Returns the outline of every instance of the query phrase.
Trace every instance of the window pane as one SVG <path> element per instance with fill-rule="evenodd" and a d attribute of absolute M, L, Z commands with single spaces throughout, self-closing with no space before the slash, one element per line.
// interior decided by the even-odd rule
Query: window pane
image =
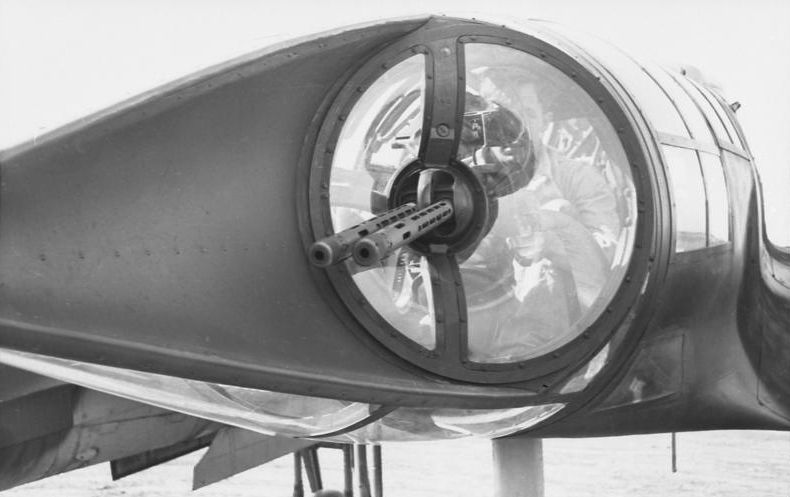
<path fill-rule="evenodd" d="M 383 198 L 389 179 L 403 166 L 416 159 L 420 145 L 424 106 L 425 75 L 425 56 L 420 53 L 396 65 L 373 83 L 353 107 L 340 134 L 333 161 L 330 182 L 330 204 L 333 224 L 336 232 L 355 225 L 381 211 L 381 206 L 373 205 L 375 198 Z M 428 281 L 426 259 L 409 248 L 405 247 L 383 260 L 375 267 L 361 271 L 348 262 L 356 284 L 375 310 L 396 329 L 415 342 L 428 349 L 435 348 L 436 340 L 430 288 Z"/>
<path fill-rule="evenodd" d="M 727 113 L 723 108 L 722 102 L 708 89 L 698 85 L 703 93 L 710 102 L 722 122 L 726 128 L 731 142 L 737 146 L 743 148 L 742 144 L 736 130 Z"/>
<path fill-rule="evenodd" d="M 583 49 L 603 63 L 616 79 L 622 83 L 629 93 L 633 95 L 651 123 L 657 131 L 688 138 L 690 135 L 677 110 L 667 96 L 651 77 L 630 57 L 621 50 L 606 42 L 593 36 L 559 26 L 553 24 L 551 29 L 560 32 L 578 44 Z"/>
<path fill-rule="evenodd" d="M 708 203 L 708 217 L 709 234 L 708 245 L 712 246 L 727 243 L 729 239 L 729 206 L 726 185 L 721 161 L 719 157 L 711 154 L 700 153 L 700 157 L 705 181 Z"/>
<path fill-rule="evenodd" d="M 369 404 L 290 394 L 206 382 L 171 376 L 81 362 L 0 348 L 0 362 L 15 367 L 114 395 L 253 431 L 296 437 L 307 437 L 347 428 L 366 419 L 377 407 Z"/>
<path fill-rule="evenodd" d="M 613 127 L 593 99 L 570 77 L 536 56 L 500 45 L 465 44 L 467 80 L 464 122 L 458 159 L 471 167 L 489 189 L 498 206 L 498 214 L 489 233 L 461 266 L 468 309 L 468 358 L 477 363 L 506 363 L 530 359 L 550 352 L 576 338 L 598 318 L 619 287 L 631 256 L 635 225 L 634 186 L 625 153 Z"/>
<path fill-rule="evenodd" d="M 561 410 L 566 405 L 561 403 L 546 404 L 502 409 L 463 409 L 449 408 L 445 409 L 401 407 L 380 419 L 357 430 L 334 437 L 336 441 L 359 443 L 421 441 L 442 439 L 447 440 L 466 437 L 493 438 L 506 436 L 529 428 L 549 418 Z"/>
<path fill-rule="evenodd" d="M 718 139 L 728 142 L 730 142 L 729 136 L 721 120 L 712 107 L 709 102 L 702 94 L 694 84 L 684 76 L 678 75 L 675 79 L 680 85 L 699 107 L 702 111 Z"/>
<path fill-rule="evenodd" d="M 705 144 L 716 144 L 711 131 L 704 117 L 692 99 L 668 73 L 663 68 L 651 63 L 645 63 L 645 68 L 649 73 L 665 90 L 680 111 L 683 118 L 691 132 L 692 138 Z"/>
<path fill-rule="evenodd" d="M 330 200 L 334 230 L 339 231 L 359 223 L 359 214 L 371 214 L 374 209 L 371 204 L 372 192 L 383 194 L 388 180 L 398 169 L 416 158 L 420 144 L 424 105 L 424 91 L 425 57 L 421 53 L 396 65 L 373 83 L 353 107 L 340 134 L 334 156 L 330 184 Z"/>
<path fill-rule="evenodd" d="M 673 214 L 675 218 L 677 239 L 675 251 L 680 252 L 706 247 L 706 217 L 705 194 L 697 151 L 669 146 L 663 147 L 673 195 Z"/>

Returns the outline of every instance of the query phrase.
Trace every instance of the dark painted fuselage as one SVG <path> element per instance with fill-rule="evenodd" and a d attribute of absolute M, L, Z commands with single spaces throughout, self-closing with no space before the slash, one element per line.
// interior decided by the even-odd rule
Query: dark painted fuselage
<path fill-rule="evenodd" d="M 219 427 L 199 416 L 225 423 L 275 403 L 284 428 L 313 414 L 307 406 L 358 408 L 359 415 L 340 426 L 307 427 L 299 436 L 375 442 L 388 436 L 384 426 L 423 439 L 469 434 L 475 414 L 554 406 L 549 414 L 513 433 L 479 428 L 484 436 L 575 437 L 709 429 L 790 430 L 790 255 L 770 243 L 764 232 L 760 185 L 748 146 L 728 105 L 700 81 L 626 58 L 547 23 L 531 22 L 516 30 L 477 21 L 430 17 L 368 25 L 285 44 L 212 68 L 0 154 L 0 345 L 5 363 L 64 380 L 59 382 L 8 368 L 0 371 L 0 486 L 7 487 L 102 460 L 111 460 L 209 435 Z M 423 158 L 455 165 L 463 114 L 463 49 L 472 42 L 511 47 L 547 62 L 582 88 L 609 122 L 633 177 L 636 213 L 633 253 L 619 288 L 592 325 L 556 350 L 525 361 L 477 367 L 455 356 L 451 365 L 403 340 L 352 285 L 347 269 L 311 267 L 307 247 L 331 233 L 325 180 L 348 112 L 377 78 L 409 55 L 422 54 L 433 64 L 425 71 L 426 103 Z M 104 367 L 135 373 L 142 390 L 101 385 L 103 390 L 168 408 L 155 408 L 95 392 Z M 676 157 L 688 156 L 699 178 L 702 212 L 688 213 Z M 450 263 L 433 284 L 445 312 L 463 298 Z M 456 311 L 452 325 L 436 320 L 447 337 L 466 332 L 466 310 Z M 192 394 L 211 395 L 209 403 L 188 408 L 167 396 Z M 688 215 L 702 219 L 695 239 L 679 232 Z M 680 126 L 673 132 L 653 110 L 659 101 Z M 233 393 L 267 398 L 251 408 Z M 726 224 L 717 241 L 711 236 L 716 215 Z M 224 419 L 204 407 L 212 402 L 223 407 Z M 723 195 L 725 215 L 714 202 Z"/>

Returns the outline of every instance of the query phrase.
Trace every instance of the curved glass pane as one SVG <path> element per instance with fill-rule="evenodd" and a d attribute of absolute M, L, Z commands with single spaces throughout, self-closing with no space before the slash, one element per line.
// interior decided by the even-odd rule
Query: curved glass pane
<path fill-rule="evenodd" d="M 702 111 L 708 123 L 718 139 L 729 142 L 730 138 L 727 131 L 718 115 L 715 111 L 711 104 L 691 81 L 682 75 L 674 78 L 692 99 Z"/>
<path fill-rule="evenodd" d="M 715 140 L 711 131 L 705 119 L 700 110 L 688 94 L 681 88 L 679 84 L 667 71 L 653 63 L 644 63 L 644 69 L 657 81 L 672 100 L 680 112 L 691 133 L 693 139 L 705 144 L 715 145 Z"/>
<path fill-rule="evenodd" d="M 468 308 L 468 353 L 474 362 L 501 363 L 525 360 L 548 353 L 577 337 L 596 320 L 618 289 L 631 256 L 635 225 L 635 189 L 625 153 L 612 125 L 591 97 L 571 78 L 537 57 L 501 45 L 471 44 L 465 45 L 467 80 L 464 126 L 458 157 L 482 179 L 499 211 L 487 236 L 461 266 Z"/>
<path fill-rule="evenodd" d="M 729 242 L 729 202 L 722 164 L 720 157 L 700 151 L 700 157 L 707 195 L 708 211 L 708 247 L 722 244 Z"/>
<path fill-rule="evenodd" d="M 590 383 L 603 369 L 609 357 L 610 344 L 608 344 L 592 358 L 587 365 L 578 371 L 568 380 L 559 393 L 564 394 L 576 393 L 587 387 Z"/>
<path fill-rule="evenodd" d="M 483 410 L 463 409 L 399 408 L 381 419 L 362 428 L 333 438 L 338 441 L 358 443 L 420 441 L 454 439 L 468 437 L 493 438 L 507 436 L 534 426 L 552 416 L 564 407 L 562 402 L 542 405 L 526 406 L 516 408 Z"/>
<path fill-rule="evenodd" d="M 336 232 L 343 230 L 386 210 L 386 195 L 387 187 L 394 174 L 417 157 L 420 144 L 424 109 L 425 73 L 425 56 L 419 53 L 396 65 L 375 81 L 356 103 L 347 118 L 338 140 L 332 166 L 330 181 L 330 204 L 332 221 Z M 434 349 L 436 341 L 432 301 L 426 259 L 405 246 L 374 267 L 363 269 L 347 261 L 355 282 L 375 310 L 395 328 L 425 348 Z"/>
<path fill-rule="evenodd" d="M 673 194 L 673 215 L 675 219 L 676 231 L 676 252 L 682 252 L 706 247 L 706 197 L 697 152 L 693 150 L 665 145 L 663 149 Z"/>
<path fill-rule="evenodd" d="M 635 99 L 647 118 L 657 131 L 689 138 L 689 132 L 672 102 L 659 86 L 640 65 L 618 48 L 594 36 L 559 25 L 552 25 L 552 29 L 559 32 L 568 37 L 604 65 L 609 72 L 618 80 Z"/>
<path fill-rule="evenodd" d="M 266 434 L 302 437 L 332 432 L 346 428 L 367 418 L 371 411 L 371 406 L 367 404 L 274 392 L 205 382 L 170 376 L 75 361 L 5 349 L 0 349 L 0 362 L 14 367 L 132 400 Z"/>
<path fill-rule="evenodd" d="M 712 91 L 700 84 L 695 85 L 710 103 L 714 110 L 714 111 L 726 128 L 730 143 L 742 148 L 742 144 L 739 136 L 734 126 L 729 117 L 728 113 L 723 109 L 723 105 L 719 98 L 714 95 Z"/>

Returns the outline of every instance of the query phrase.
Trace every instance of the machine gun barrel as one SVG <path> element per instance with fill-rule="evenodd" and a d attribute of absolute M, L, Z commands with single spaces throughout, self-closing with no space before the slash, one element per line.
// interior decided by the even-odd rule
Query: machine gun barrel
<path fill-rule="evenodd" d="M 421 236 L 434 229 L 452 217 L 454 211 L 451 202 L 443 199 L 410 215 L 403 220 L 385 227 L 357 241 L 353 248 L 353 258 L 360 266 L 369 266 L 386 257 L 399 247 L 411 243 Z"/>
<path fill-rule="evenodd" d="M 398 221 L 416 212 L 418 207 L 412 203 L 406 203 L 347 229 L 324 238 L 313 243 L 309 250 L 309 257 L 313 265 L 320 267 L 327 267 L 335 264 L 351 256 L 355 244 L 364 237 Z"/>

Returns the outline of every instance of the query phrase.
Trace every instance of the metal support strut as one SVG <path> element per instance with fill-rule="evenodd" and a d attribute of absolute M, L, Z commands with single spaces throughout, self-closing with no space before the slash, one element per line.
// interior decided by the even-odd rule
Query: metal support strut
<path fill-rule="evenodd" d="M 294 486 L 293 497 L 304 497 L 304 489 L 302 477 L 302 462 L 301 455 L 299 451 L 294 452 Z"/>
<path fill-rule="evenodd" d="M 308 447 L 294 452 L 294 488 L 293 497 L 304 497 L 303 469 L 307 476 L 312 497 L 353 497 L 353 467 L 354 463 L 353 446 L 347 444 L 327 442 L 320 442 Z M 340 449 L 343 453 L 344 487 L 343 491 L 324 489 L 318 452 L 320 448 Z M 368 497 L 371 497 L 368 490 Z M 367 485 L 369 490 L 369 481 Z"/>
<path fill-rule="evenodd" d="M 357 467 L 359 487 L 359 493 L 360 497 L 371 497 L 369 476 L 367 458 L 367 447 L 364 443 L 357 445 Z"/>
<path fill-rule="evenodd" d="M 373 447 L 374 483 L 374 497 L 383 497 L 383 475 L 382 452 L 382 447 L 378 444 L 374 444 Z"/>

